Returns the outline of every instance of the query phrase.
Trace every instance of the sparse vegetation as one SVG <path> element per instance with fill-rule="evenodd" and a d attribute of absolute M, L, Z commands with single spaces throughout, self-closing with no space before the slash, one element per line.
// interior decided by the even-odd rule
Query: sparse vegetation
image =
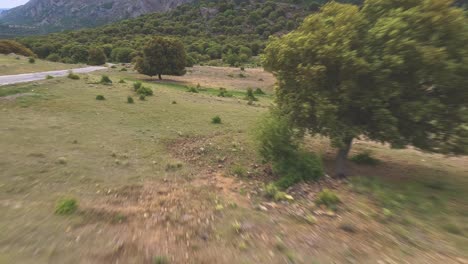
<path fill-rule="evenodd" d="M 167 257 L 163 256 L 156 256 L 155 258 L 154 256 L 153 264 L 169 264 L 169 261 Z"/>
<path fill-rule="evenodd" d="M 263 95 L 266 93 L 260 88 L 256 88 L 254 92 L 253 93 L 257 95 Z"/>
<path fill-rule="evenodd" d="M 341 202 L 337 194 L 329 189 L 325 189 L 318 193 L 317 196 L 314 202 L 318 205 L 324 205 L 330 208 L 333 208 Z"/>
<path fill-rule="evenodd" d="M 136 91 L 142 87 L 142 82 L 138 81 L 139 82 L 135 82 L 133 85 L 134 90 Z"/>
<path fill-rule="evenodd" d="M 258 100 L 255 96 L 253 91 L 252 88 L 248 88 L 246 94 L 245 100 L 252 101 L 258 101 Z"/>
<path fill-rule="evenodd" d="M 70 198 L 66 198 L 59 200 L 56 206 L 55 213 L 59 215 L 69 215 L 73 213 L 77 210 L 78 206 L 78 203 L 76 199 Z"/>
<path fill-rule="evenodd" d="M 380 162 L 381 161 L 373 157 L 370 151 L 367 151 L 356 154 L 349 159 L 355 163 L 363 165 L 368 165 L 375 166 L 379 164 Z"/>
<path fill-rule="evenodd" d="M 247 172 L 246 168 L 240 165 L 234 165 L 231 170 L 232 174 L 238 177 L 243 177 L 247 176 Z"/>
<path fill-rule="evenodd" d="M 188 87 L 187 90 L 187 92 L 194 93 L 199 93 L 198 89 L 194 87 Z"/>
<path fill-rule="evenodd" d="M 133 104 L 134 103 L 134 99 L 130 96 L 128 96 L 127 99 L 127 103 L 129 104 Z"/>
<path fill-rule="evenodd" d="M 143 94 L 142 93 L 139 97 L 139 98 L 141 101 L 145 101 L 146 100 L 146 96 Z"/>

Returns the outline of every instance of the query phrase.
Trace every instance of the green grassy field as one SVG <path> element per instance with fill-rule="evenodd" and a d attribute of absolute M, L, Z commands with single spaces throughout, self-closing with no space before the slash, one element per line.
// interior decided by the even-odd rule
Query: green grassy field
<path fill-rule="evenodd" d="M 332 263 L 464 263 L 468 255 L 467 223 L 468 161 L 465 157 L 447 157 L 422 153 L 414 150 L 394 150 L 371 142 L 361 141 L 354 146 L 353 154 L 363 150 L 371 150 L 382 162 L 376 166 L 350 164 L 354 177 L 348 182 L 325 181 L 320 184 L 300 184 L 288 191 L 295 199 L 288 204 L 268 200 L 263 195 L 263 183 L 269 179 L 255 150 L 251 135 L 256 125 L 273 101 L 271 95 L 260 96 L 253 106 L 246 103 L 244 90 L 237 89 L 230 98 L 217 97 L 217 88 L 207 88 L 197 93 L 188 93 L 183 83 L 145 82 L 144 86 L 152 87 L 154 94 L 141 101 L 132 89 L 133 81 L 143 77 L 130 71 L 121 73 L 116 69 L 105 72 L 113 81 L 112 85 L 96 84 L 104 72 L 82 75 L 80 80 L 58 78 L 32 83 L 0 87 L 0 168 L 0 263 L 160 263 L 155 260 L 167 259 L 171 263 Z M 339 195 L 342 202 L 335 213 L 314 205 L 316 194 L 323 187 L 331 188 Z M 323 156 L 329 174 L 333 151 L 324 139 L 308 138 L 307 147 Z M 78 211 L 70 215 L 54 214 L 56 203 L 63 198 L 75 198 L 78 202 Z M 222 124 L 211 124 L 213 116 L 221 116 Z M 134 104 L 127 103 L 127 96 L 133 96 Z M 105 101 L 96 100 L 96 95 L 104 95 Z M 127 83 L 117 83 L 122 78 Z"/>
<path fill-rule="evenodd" d="M 9 75 L 27 73 L 42 72 L 47 71 L 62 70 L 82 67 L 84 65 L 75 65 L 59 63 L 36 59 L 34 63 L 29 63 L 27 57 L 12 55 L 6 55 L 0 54 L 0 76 L 5 75 Z"/>

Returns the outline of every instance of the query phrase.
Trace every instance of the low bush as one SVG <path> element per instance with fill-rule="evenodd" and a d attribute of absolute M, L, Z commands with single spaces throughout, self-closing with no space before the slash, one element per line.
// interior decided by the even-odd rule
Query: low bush
<path fill-rule="evenodd" d="M 219 88 L 219 91 L 218 96 L 221 97 L 232 97 L 233 95 L 228 92 L 226 88 Z"/>
<path fill-rule="evenodd" d="M 199 93 L 198 89 L 194 87 L 188 87 L 187 90 L 187 92 L 195 93 Z"/>
<path fill-rule="evenodd" d="M 376 164 L 377 166 L 380 162 L 381 161 L 373 157 L 370 151 L 366 151 L 357 154 L 351 157 L 350 160 L 357 164 L 364 165 L 376 166 Z"/>
<path fill-rule="evenodd" d="M 72 199 L 68 198 L 66 199 L 62 199 L 58 202 L 56 206 L 55 213 L 61 215 L 68 215 L 73 213 L 77 210 L 78 206 L 76 199 Z"/>
<path fill-rule="evenodd" d="M 240 69 L 241 71 L 245 71 L 245 67 L 243 66 L 241 66 Z"/>
<path fill-rule="evenodd" d="M 80 76 L 76 74 L 75 74 L 72 72 L 70 72 L 67 77 L 68 78 L 74 80 L 79 80 L 80 78 Z"/>
<path fill-rule="evenodd" d="M 100 82 L 100 84 L 103 84 L 108 85 L 112 84 L 112 80 L 106 75 L 102 75 Z"/>
<path fill-rule="evenodd" d="M 254 94 L 259 95 L 263 95 L 266 93 L 260 88 L 256 88 L 256 91 L 255 89 Z"/>
<path fill-rule="evenodd" d="M 138 95 L 152 96 L 153 94 L 153 90 L 151 88 L 142 86 L 143 87 L 141 87 L 136 91 Z"/>
<path fill-rule="evenodd" d="M 247 176 L 247 171 L 244 166 L 238 165 L 234 165 L 231 170 L 232 174 L 238 177 L 243 177 Z"/>
<path fill-rule="evenodd" d="M 126 72 L 128 70 L 125 68 L 121 68 L 120 72 L 121 71 L 122 72 Z"/>
<path fill-rule="evenodd" d="M 213 116 L 211 123 L 214 124 L 221 124 L 222 122 L 221 118 L 219 116 L 215 116 L 214 118 Z"/>
<path fill-rule="evenodd" d="M 246 78 L 247 76 L 242 73 L 240 73 L 239 76 L 239 78 Z"/>
<path fill-rule="evenodd" d="M 105 97 L 102 95 L 97 95 L 96 98 L 96 100 L 105 100 Z"/>
<path fill-rule="evenodd" d="M 139 98 L 141 101 L 145 101 L 146 100 L 146 96 L 143 94 L 142 93 L 139 97 Z"/>
<path fill-rule="evenodd" d="M 138 81 L 139 82 L 135 82 L 133 85 L 135 91 L 136 91 L 142 87 L 142 82 Z"/>
<path fill-rule="evenodd" d="M 124 79 L 120 79 L 119 83 L 124 84 L 122 83 L 126 83 Z"/>
<path fill-rule="evenodd" d="M 47 75 L 46 78 L 47 80 L 55 78 L 53 76 L 49 75 Z"/>
<path fill-rule="evenodd" d="M 324 205 L 328 207 L 335 207 L 340 201 L 339 197 L 332 191 L 328 189 L 324 189 L 319 193 L 318 194 L 316 200 L 315 198 L 315 203 L 318 205 Z"/>
<path fill-rule="evenodd" d="M 127 103 L 132 104 L 134 103 L 134 99 L 130 96 L 128 96 L 127 99 Z"/>
<path fill-rule="evenodd" d="M 36 58 L 30 57 L 28 60 L 29 63 L 34 64 L 36 62 L 35 59 Z"/>
<path fill-rule="evenodd" d="M 154 257 L 153 263 L 156 264 L 169 264 L 169 260 L 165 257 L 163 256 L 156 256 L 158 257 Z"/>
<path fill-rule="evenodd" d="M 252 88 L 248 88 L 247 91 L 247 93 L 245 97 L 245 100 L 252 101 L 258 101 L 258 100 L 255 96 L 253 92 Z"/>

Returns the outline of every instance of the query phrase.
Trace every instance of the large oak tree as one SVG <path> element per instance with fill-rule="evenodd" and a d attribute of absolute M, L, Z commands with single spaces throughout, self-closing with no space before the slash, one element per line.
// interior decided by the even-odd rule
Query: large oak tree
<path fill-rule="evenodd" d="M 423 150 L 446 153 L 467 153 L 468 85 L 468 24 L 462 9 L 456 8 L 451 0 L 366 0 L 362 8 L 348 4 L 328 3 L 319 12 L 308 17 L 298 29 L 282 37 L 272 39 L 265 51 L 264 65 L 266 69 L 273 72 L 279 78 L 276 93 L 278 106 L 282 112 L 289 115 L 297 127 L 304 128 L 312 134 L 321 134 L 329 137 L 338 149 L 336 175 L 341 177 L 346 175 L 345 162 L 353 141 L 358 136 L 377 141 L 390 143 L 393 147 L 403 147 L 411 145 Z"/>
<path fill-rule="evenodd" d="M 143 57 L 138 58 L 136 64 L 136 68 L 139 73 L 151 76 L 158 76 L 161 80 L 163 74 L 172 75 L 185 75 L 186 55 L 183 43 L 178 40 L 169 38 L 155 37 L 143 48 Z"/>

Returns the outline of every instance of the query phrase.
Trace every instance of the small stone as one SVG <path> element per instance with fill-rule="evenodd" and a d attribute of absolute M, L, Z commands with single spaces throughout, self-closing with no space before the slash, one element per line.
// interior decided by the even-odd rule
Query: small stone
<path fill-rule="evenodd" d="M 59 157 L 58 159 L 58 163 L 61 164 L 66 164 L 67 163 L 67 159 L 64 157 Z"/>

